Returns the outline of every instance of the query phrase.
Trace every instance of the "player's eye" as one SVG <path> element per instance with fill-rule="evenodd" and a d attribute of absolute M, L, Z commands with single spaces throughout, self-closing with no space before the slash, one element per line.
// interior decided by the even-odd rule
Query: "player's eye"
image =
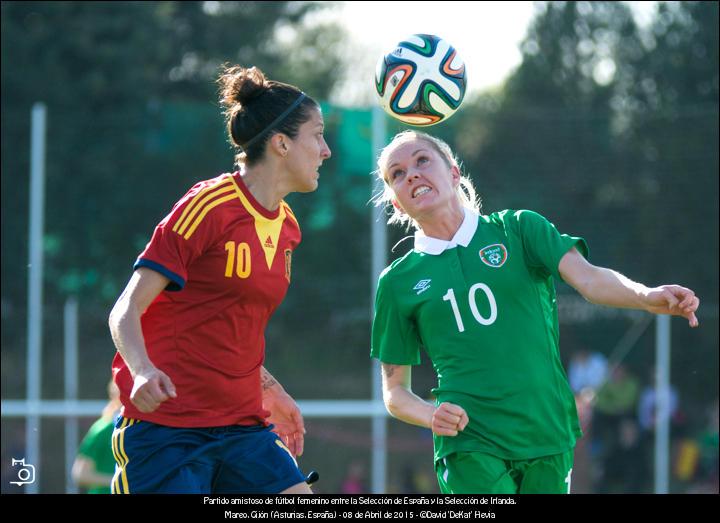
<path fill-rule="evenodd" d="M 420 165 L 428 162 L 429 160 L 430 159 L 426 156 L 419 156 L 417 160 L 417 165 Z"/>

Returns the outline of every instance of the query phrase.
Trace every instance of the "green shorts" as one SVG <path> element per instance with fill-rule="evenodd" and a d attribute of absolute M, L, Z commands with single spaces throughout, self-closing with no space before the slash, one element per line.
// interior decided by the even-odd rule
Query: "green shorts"
<path fill-rule="evenodd" d="M 563 453 L 526 460 L 504 460 L 483 452 L 457 452 L 435 462 L 435 467 L 440 490 L 444 494 L 570 494 L 574 450 Z"/>

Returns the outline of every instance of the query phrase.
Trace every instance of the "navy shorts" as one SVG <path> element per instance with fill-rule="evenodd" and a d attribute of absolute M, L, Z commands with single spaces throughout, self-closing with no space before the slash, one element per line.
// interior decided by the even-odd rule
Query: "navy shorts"
<path fill-rule="evenodd" d="M 114 493 L 257 494 L 278 493 L 305 480 L 293 456 L 277 435 L 264 426 L 231 426 L 204 428 L 169 427 L 145 421 L 119 417 L 112 438 L 112 447 L 117 465 L 111 486 Z"/>

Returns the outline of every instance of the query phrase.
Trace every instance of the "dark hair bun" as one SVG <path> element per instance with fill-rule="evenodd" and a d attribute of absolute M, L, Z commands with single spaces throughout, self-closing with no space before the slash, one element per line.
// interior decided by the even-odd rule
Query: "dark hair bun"
<path fill-rule="evenodd" d="M 236 106 L 244 107 L 249 102 L 267 90 L 267 82 L 264 74 L 258 67 L 245 68 L 238 66 L 231 67 L 225 67 L 220 76 L 218 82 L 220 85 L 220 102 L 225 106 L 226 110 L 230 110 Z"/>

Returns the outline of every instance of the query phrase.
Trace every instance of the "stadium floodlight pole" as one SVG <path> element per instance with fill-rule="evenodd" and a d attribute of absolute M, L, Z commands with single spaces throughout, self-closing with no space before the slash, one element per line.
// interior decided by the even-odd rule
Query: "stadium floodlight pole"
<path fill-rule="evenodd" d="M 64 376 L 65 400 L 77 401 L 78 397 L 78 301 L 73 295 L 66 299 L 64 310 Z M 79 428 L 77 415 L 69 415 L 65 421 L 65 474 L 66 486 L 65 493 L 70 494 L 75 494 L 79 491 L 72 478 L 71 471 L 77 449 Z"/>
<path fill-rule="evenodd" d="M 668 472 L 669 466 L 670 401 L 670 379 L 671 316 L 667 315 L 656 315 L 656 357 L 655 380 L 656 413 L 655 417 L 654 478 L 654 493 L 659 494 L 667 494 L 669 490 Z"/>
<path fill-rule="evenodd" d="M 372 414 L 372 464 L 371 489 L 373 494 L 381 494 L 386 492 L 387 443 L 387 416 L 383 414 Z M 387 264 L 387 234 L 383 208 L 372 208 L 371 213 L 371 301 L 371 319 L 374 315 L 374 304 L 378 277 Z M 371 165 L 375 166 L 375 161 L 384 145 L 386 138 L 386 126 L 384 113 L 378 105 L 372 107 L 372 161 Z M 371 386 L 373 403 L 382 403 L 382 390 L 380 368 L 380 362 L 373 358 L 371 368 Z M 373 175 L 371 181 L 373 194 L 382 189 L 382 183 Z"/>
<path fill-rule="evenodd" d="M 26 374 L 26 395 L 28 402 L 35 405 L 40 401 L 42 368 L 41 363 L 42 346 L 43 300 L 43 246 L 44 224 L 45 162 L 46 106 L 42 103 L 35 103 L 32 108 L 31 119 L 31 129 L 29 217 L 29 269 L 27 334 L 28 354 Z M 32 477 L 32 481 L 25 484 L 26 493 L 33 494 L 38 493 L 38 485 L 40 477 L 40 415 L 32 410 L 26 417 L 25 431 L 26 451 L 25 459 L 27 464 L 34 466 L 37 474 Z"/>

